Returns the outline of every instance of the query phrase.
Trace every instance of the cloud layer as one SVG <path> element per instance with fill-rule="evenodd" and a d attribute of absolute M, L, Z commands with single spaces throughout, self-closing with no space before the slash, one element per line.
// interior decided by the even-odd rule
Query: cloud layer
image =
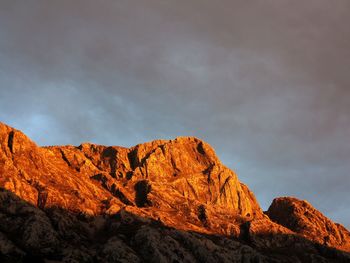
<path fill-rule="evenodd" d="M 350 228 L 349 194 L 350 182 L 350 80 L 349 76 L 350 60 L 350 2 L 346 0 L 331 1 L 315 0 L 301 2 L 289 1 L 211 1 L 207 0 L 83 1 L 25 1 L 1 0 L 0 5 L 0 120 L 22 130 L 41 145 L 64 144 L 80 144 L 83 140 L 103 144 L 129 146 L 149 140 L 187 135 L 199 137 L 211 143 L 225 164 L 237 171 L 241 180 L 247 183 L 256 194 L 263 208 L 267 208 L 274 196 L 292 195 L 309 201 L 328 216 Z"/>

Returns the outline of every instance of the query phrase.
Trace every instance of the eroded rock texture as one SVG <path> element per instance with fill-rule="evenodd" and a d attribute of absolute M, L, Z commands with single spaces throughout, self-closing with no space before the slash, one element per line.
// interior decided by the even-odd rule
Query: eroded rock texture
<path fill-rule="evenodd" d="M 349 262 L 349 233 L 344 227 L 329 220 L 307 203 L 293 198 L 281 198 L 274 201 L 266 215 L 261 210 L 252 192 L 238 180 L 237 175 L 222 164 L 211 147 L 197 138 L 183 137 L 172 140 L 159 140 L 129 148 L 113 146 L 104 146 L 86 143 L 79 146 L 63 146 L 39 147 L 21 132 L 0 123 L 0 262 L 217 262 Z"/>
<path fill-rule="evenodd" d="M 339 248 L 350 251 L 349 243 L 350 237 L 350 233 L 341 225 L 333 222 L 314 208 L 306 201 L 288 197 L 283 197 L 274 199 L 266 214 L 275 222 L 286 227 L 308 239 L 309 239 L 326 246 L 330 246 Z"/>

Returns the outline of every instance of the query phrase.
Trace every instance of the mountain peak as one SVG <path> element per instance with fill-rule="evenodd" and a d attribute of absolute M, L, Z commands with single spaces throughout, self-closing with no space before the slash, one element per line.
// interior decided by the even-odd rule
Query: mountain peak
<path fill-rule="evenodd" d="M 134 262 L 150 260 L 150 251 L 154 251 L 156 262 L 167 262 L 172 258 L 178 261 L 191 261 L 195 258 L 203 262 L 217 261 L 211 254 L 211 248 L 203 246 L 200 240 L 205 240 L 221 251 L 216 257 L 223 262 L 240 262 L 246 257 L 263 260 L 279 259 L 280 247 L 287 247 L 297 255 L 301 253 L 303 258 L 328 258 L 313 246 L 318 243 L 328 253 L 330 247 L 349 251 L 350 235 L 345 228 L 332 222 L 306 202 L 290 197 L 276 198 L 265 215 L 249 188 L 240 182 L 236 174 L 221 163 L 214 150 L 209 144 L 195 137 L 179 137 L 173 140 L 157 140 L 137 145 L 131 148 L 83 143 L 78 146 L 59 146 L 39 147 L 21 132 L 0 122 L 0 188 L 0 202 L 6 209 L 0 212 L 0 254 L 11 255 L 3 251 L 4 244 L 11 247 L 16 255 L 24 259 L 25 255 L 34 255 L 44 258 L 56 257 L 66 260 L 84 261 L 78 254 L 87 259 L 95 257 L 104 262 L 116 252 Z M 13 223 L 18 221 L 24 224 L 24 233 Z M 42 226 L 49 235 L 44 237 L 38 228 Z M 347 258 L 347 253 L 339 252 L 337 258 Z M 182 254 L 180 258 L 173 250 L 174 245 Z M 63 247 L 68 247 L 69 256 L 65 254 Z M 244 256 L 243 249 L 248 251 L 249 256 Z M 83 247 L 73 248 L 77 242 Z M 23 239 L 10 239 L 15 235 Z M 300 247 L 306 247 L 307 251 L 300 251 Z M 101 245 L 93 245 L 98 239 Z M 188 246 L 194 249 L 188 253 Z M 26 211 L 32 211 L 30 217 Z M 169 238 L 163 240 L 163 234 Z M 70 232 L 74 237 L 68 237 Z M 282 255 L 283 260 L 288 256 Z"/>

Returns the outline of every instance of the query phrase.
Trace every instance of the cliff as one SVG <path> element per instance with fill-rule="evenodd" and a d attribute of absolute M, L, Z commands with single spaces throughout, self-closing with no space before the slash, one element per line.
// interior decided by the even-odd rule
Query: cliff
<path fill-rule="evenodd" d="M 236 174 L 221 163 L 210 145 L 194 137 L 181 137 L 174 140 L 159 140 L 127 148 L 115 146 L 105 146 L 86 143 L 76 146 L 61 146 L 39 147 L 20 131 L 0 123 L 0 258 L 1 262 L 33 262 L 29 260 L 54 262 L 225 262 L 349 262 L 350 234 L 343 226 L 334 223 L 306 202 L 290 197 L 275 199 L 268 211 L 264 214 L 251 191 L 239 181 Z"/>

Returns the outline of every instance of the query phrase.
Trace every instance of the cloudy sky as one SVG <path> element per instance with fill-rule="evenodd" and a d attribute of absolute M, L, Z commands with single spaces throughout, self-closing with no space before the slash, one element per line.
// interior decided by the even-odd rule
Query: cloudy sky
<path fill-rule="evenodd" d="M 329 217 L 350 227 L 350 175 L 350 0 L 326 0 L 291 1 L 283 0 L 240 1 L 232 0 L 106 0 L 100 1 L 76 0 L 28 1 L 0 0 L 0 120 L 23 131 L 40 145 L 69 144 L 79 145 L 83 140 L 101 144 L 130 146 L 158 138 L 170 139 L 179 136 L 196 136 L 210 143 L 224 163 L 238 173 L 240 179 L 254 191 L 262 207 L 266 209 L 274 197 L 288 195 L 308 200 Z"/>

